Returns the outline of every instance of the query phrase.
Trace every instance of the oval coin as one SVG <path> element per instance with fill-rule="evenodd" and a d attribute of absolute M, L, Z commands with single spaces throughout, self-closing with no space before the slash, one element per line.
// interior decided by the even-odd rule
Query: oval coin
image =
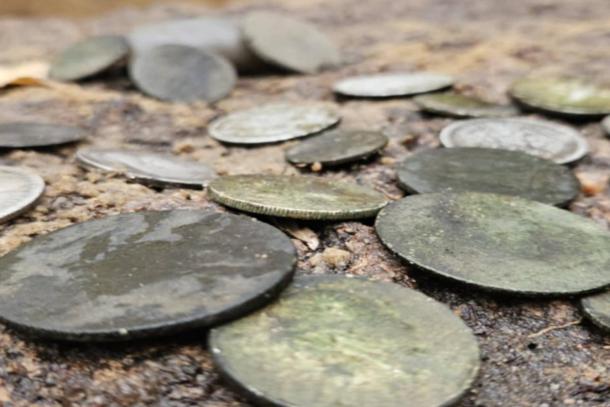
<path fill-rule="evenodd" d="M 47 123 L 25 122 L 11 122 L 7 123 L 0 123 L 0 148 L 19 148 L 42 147 L 71 143 L 85 139 L 85 134 L 83 130 L 76 127 Z"/>
<path fill-rule="evenodd" d="M 415 72 L 411 73 L 385 73 L 350 77 L 342 80 L 336 83 L 333 88 L 335 93 L 345 96 L 371 98 L 382 98 L 389 97 L 406 96 L 435 91 L 452 86 L 454 82 L 453 78 L 447 75 L 425 72 Z"/>

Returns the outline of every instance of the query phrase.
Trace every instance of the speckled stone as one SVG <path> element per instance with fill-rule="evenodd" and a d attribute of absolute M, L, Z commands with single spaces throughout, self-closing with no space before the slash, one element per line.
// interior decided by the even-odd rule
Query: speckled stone
<path fill-rule="evenodd" d="M 610 333 L 610 291 L 606 291 L 599 294 L 593 295 L 582 299 L 581 302 L 582 309 L 589 320 L 602 329 Z"/>
<path fill-rule="evenodd" d="M 413 95 L 430 92 L 450 87 L 454 84 L 454 79 L 447 75 L 425 72 L 414 72 L 410 73 L 385 73 L 350 77 L 339 81 L 333 87 L 334 92 L 344 96 L 370 98 L 381 98 Z"/>
<path fill-rule="evenodd" d="M 0 166 L 0 223 L 13 218 L 26 211 L 34 205 L 43 194 L 45 187 L 45 182 L 41 177 L 28 170 L 20 168 L 4 166 Z"/>
<path fill-rule="evenodd" d="M 86 135 L 82 129 L 75 127 L 48 123 L 30 122 L 10 122 L 6 123 L 0 123 L 0 148 L 15 148 L 44 147 L 70 143 L 82 140 Z"/>
<path fill-rule="evenodd" d="M 511 106 L 491 103 L 475 97 L 468 96 L 453 92 L 442 92 L 416 96 L 413 100 L 425 112 L 443 115 L 451 117 L 462 118 L 501 117 L 513 116 L 517 114 L 518 110 Z"/>

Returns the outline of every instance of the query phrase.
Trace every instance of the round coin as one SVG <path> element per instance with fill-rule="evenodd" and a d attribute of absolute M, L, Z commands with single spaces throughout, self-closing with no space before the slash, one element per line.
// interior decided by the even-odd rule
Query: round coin
<path fill-rule="evenodd" d="M 465 284 L 489 290 L 521 295 L 556 296 L 592 292 L 610 285 L 610 234 L 592 221 L 564 210 L 540 203 L 515 197 L 486 193 L 465 192 L 461 193 L 435 193 L 410 196 L 390 205 L 379 213 L 376 223 L 377 233 L 387 247 L 409 262 L 431 272 Z"/>
<path fill-rule="evenodd" d="M 278 142 L 314 134 L 333 126 L 340 121 L 339 113 L 333 105 L 322 103 L 298 104 L 272 104 L 233 113 L 216 120 L 210 125 L 208 130 L 210 135 L 217 140 L 228 143 L 245 144 L 254 144 Z"/>
<path fill-rule="evenodd" d="M 479 369 L 479 353 L 476 340 L 466 325 L 444 305 L 414 290 L 387 283 L 335 276 L 299 276 L 276 302 L 263 310 L 233 323 L 212 330 L 208 341 L 215 363 L 225 375 L 255 401 L 265 405 L 299 407 L 348 407 L 371 406 L 398 407 L 410 406 L 429 407 L 446 406 L 457 402 L 471 385 Z"/>
<path fill-rule="evenodd" d="M 15 217 L 24 212 L 33 206 L 43 194 L 45 186 L 43 179 L 39 176 L 26 170 L 18 168 L 5 166 L 0 166 L 0 223 Z"/>
<path fill-rule="evenodd" d="M 204 211 L 173 210 L 175 211 L 130 213 L 82 223 L 36 238 L 0 259 L 0 319 L 16 329 L 42 337 L 86 341 L 117 340 L 176 332 L 187 328 L 204 327 L 242 316 L 265 304 L 287 284 L 292 276 L 296 255 L 290 239 L 277 229 L 248 217 Z"/>
<path fill-rule="evenodd" d="M 188 102 L 202 100 L 213 103 L 229 95 L 235 85 L 237 77 L 235 70 L 232 65 L 223 58 L 212 53 L 191 47 L 180 45 L 161 45 L 136 54 L 132 59 L 129 66 L 129 71 L 131 79 L 142 92 L 162 100 Z"/>
<path fill-rule="evenodd" d="M 435 91 L 452 86 L 454 81 L 452 77 L 440 74 L 424 72 L 414 72 L 412 73 L 386 73 L 351 77 L 340 81 L 335 84 L 333 88 L 335 92 L 344 96 L 374 98 L 379 98 L 405 96 Z"/>
<path fill-rule="evenodd" d="M 410 156 L 398 165 L 397 171 L 401 187 L 411 192 L 424 193 L 445 191 L 458 192 L 469 191 L 494 193 L 517 196 L 545 203 L 559 205 L 566 204 L 577 196 L 580 190 L 579 181 L 570 169 L 550 161 L 520 152 L 494 149 L 472 148 L 453 148 L 422 151 Z"/>
<path fill-rule="evenodd" d="M 237 175 L 220 177 L 210 183 L 208 189 L 208 193 L 213 200 L 224 205 L 240 210 L 259 214 L 300 219 L 325 220 L 338 220 L 364 218 L 373 216 L 388 203 L 383 195 L 371 189 L 354 184 L 308 176 L 248 175 Z"/>
<path fill-rule="evenodd" d="M 570 127 L 547 121 L 519 118 L 497 118 L 495 119 L 473 119 L 455 122 L 444 128 L 440 134 L 440 141 L 446 147 L 478 147 L 521 151 L 536 156 L 552 160 L 560 164 L 564 164 L 578 160 L 588 153 L 587 142 L 579 132 Z"/>
<path fill-rule="evenodd" d="M 602 126 L 607 134 L 610 135 L 610 116 L 606 116 L 602 121 Z"/>
<path fill-rule="evenodd" d="M 0 123 L 0 148 L 18 148 L 41 147 L 57 145 L 75 142 L 83 139 L 86 136 L 82 129 L 75 127 L 45 123 L 23 122 L 12 122 L 10 123 Z"/>
<path fill-rule="evenodd" d="M 601 293 L 583 298 L 581 301 L 581 305 L 582 309 L 589 320 L 602 329 L 610 332 L 610 291 L 606 291 Z"/>
<path fill-rule="evenodd" d="M 501 117 L 514 116 L 519 112 L 512 106 L 494 104 L 475 97 L 468 96 L 453 92 L 443 92 L 416 96 L 413 100 L 422 110 L 431 113 L 460 118 L 483 117 Z"/>

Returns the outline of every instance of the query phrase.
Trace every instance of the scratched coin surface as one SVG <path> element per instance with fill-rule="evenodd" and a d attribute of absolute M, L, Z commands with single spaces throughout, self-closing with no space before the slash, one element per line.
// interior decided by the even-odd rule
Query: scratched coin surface
<path fill-rule="evenodd" d="M 277 229 L 248 217 L 204 211 L 175 210 L 173 211 L 129 213 L 86 222 L 38 237 L 0 258 L 0 320 L 21 331 L 43 337 L 84 341 L 118 340 L 171 333 L 194 327 L 203 327 L 240 317 L 269 302 L 291 279 L 296 256 L 291 240 Z"/>
<path fill-rule="evenodd" d="M 236 175 L 220 177 L 210 183 L 208 189 L 209 196 L 218 203 L 244 211 L 260 214 L 300 219 L 325 220 L 354 219 L 372 217 L 388 203 L 383 195 L 369 188 L 355 184 L 310 176 L 252 175 Z"/>
<path fill-rule="evenodd" d="M 50 146 L 64 144 L 79 141 L 85 138 L 85 134 L 82 129 L 75 127 L 48 123 L 26 122 L 11 122 L 7 123 L 0 123 L 0 148 L 17 148 L 40 147 Z"/>
<path fill-rule="evenodd" d="M 504 117 L 517 115 L 518 111 L 513 106 L 494 104 L 478 98 L 453 92 L 445 92 L 441 93 L 435 93 L 416 96 L 413 100 L 425 112 L 460 118 L 485 117 Z"/>
<path fill-rule="evenodd" d="M 20 168 L 5 166 L 0 166 L 0 223 L 15 217 L 31 208 L 43 194 L 45 187 L 44 180 L 39 176 L 28 170 Z"/>
<path fill-rule="evenodd" d="M 444 192 L 410 196 L 389 205 L 380 212 L 376 222 L 377 233 L 387 247 L 409 262 L 430 272 L 470 286 L 517 295 L 542 296 L 565 296 L 596 291 L 610 285 L 610 234 L 591 220 L 552 206 L 512 196 L 473 192 L 451 193 Z"/>
<path fill-rule="evenodd" d="M 440 141 L 446 147 L 475 147 L 490 148 L 520 151 L 536 156 L 552 160 L 558 163 L 563 164 L 578 160 L 588 153 L 588 145 L 583 136 L 573 128 L 563 125 L 548 121 L 520 118 L 494 118 L 492 119 L 474 119 L 459 121 L 451 124 L 443 129 L 440 134 Z"/>
<path fill-rule="evenodd" d="M 588 319 L 603 330 L 610 332 L 610 291 L 604 291 L 604 292 L 583 298 L 581 301 L 581 307 Z"/>
<path fill-rule="evenodd" d="M 264 405 L 299 407 L 352 407 L 369 406 L 402 407 L 407 406 L 430 407 L 445 406 L 455 403 L 470 387 L 477 374 L 480 362 L 477 342 L 469 328 L 444 305 L 414 290 L 389 283 L 337 276 L 301 276 L 275 302 L 262 311 L 211 331 L 209 343 L 214 361 L 224 375 L 254 401 Z"/>
<path fill-rule="evenodd" d="M 336 83 L 333 88 L 336 93 L 346 96 L 359 97 L 368 97 L 372 98 L 379 97 L 388 97 L 405 96 L 429 92 L 438 90 L 452 86 L 454 82 L 453 78 L 447 75 L 425 72 L 414 72 L 412 73 L 387 73 L 357 76 L 344 79 Z"/>

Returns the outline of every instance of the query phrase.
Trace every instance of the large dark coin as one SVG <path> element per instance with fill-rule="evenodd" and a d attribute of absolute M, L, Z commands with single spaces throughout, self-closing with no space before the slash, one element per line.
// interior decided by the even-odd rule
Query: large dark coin
<path fill-rule="evenodd" d="M 235 70 L 224 58 L 212 53 L 191 47 L 179 45 L 161 45 L 136 54 L 132 59 L 129 66 L 130 77 L 142 92 L 162 100 L 188 102 L 203 100 L 209 102 L 215 102 L 229 95 L 235 85 L 237 77 Z"/>
<path fill-rule="evenodd" d="M 24 212 L 33 206 L 43 194 L 45 187 L 44 180 L 39 176 L 27 170 L 19 168 L 4 166 L 0 166 L 0 222 L 6 221 Z"/>
<path fill-rule="evenodd" d="M 64 144 L 79 141 L 86 137 L 82 129 L 75 127 L 46 123 L 24 122 L 12 122 L 10 123 L 0 123 L 0 148 L 17 148 L 40 147 Z"/>
<path fill-rule="evenodd" d="M 454 82 L 453 78 L 447 75 L 425 72 L 413 72 L 411 73 L 387 73 L 357 76 L 344 79 L 336 83 L 333 88 L 334 92 L 344 96 L 372 98 L 382 98 L 414 95 L 438 90 L 452 86 Z"/>
<path fill-rule="evenodd" d="M 423 193 L 446 191 L 459 192 L 468 191 L 487 192 L 517 196 L 546 203 L 559 205 L 566 204 L 578 195 L 580 188 L 579 182 L 570 169 L 548 160 L 529 155 L 521 152 L 493 149 L 473 148 L 452 148 L 423 151 L 408 157 L 397 168 L 400 185 L 410 192 Z"/>
<path fill-rule="evenodd" d="M 519 112 L 512 106 L 494 104 L 475 97 L 468 96 L 453 92 L 444 92 L 442 93 L 435 93 L 416 96 L 413 100 L 421 109 L 427 112 L 437 114 L 460 118 L 483 117 L 499 117 L 514 116 Z"/>
<path fill-rule="evenodd" d="M 604 330 L 610 332 L 610 291 L 606 291 L 598 294 L 586 297 L 581 300 L 581 305 L 582 309 L 589 320 Z"/>
<path fill-rule="evenodd" d="M 85 341 L 116 340 L 175 332 L 187 328 L 208 326 L 242 316 L 270 301 L 291 279 L 296 256 L 291 241 L 279 230 L 248 217 L 202 211 L 177 210 L 164 212 L 148 212 L 124 214 L 78 224 L 35 239 L 0 259 L 0 319 L 19 330 L 44 337 Z"/>
<path fill-rule="evenodd" d="M 435 193 L 410 196 L 390 205 L 381 211 L 376 222 L 377 232 L 387 247 L 411 263 L 437 274 L 462 283 L 488 290 L 530 296 L 567 295 L 596 291 L 610 285 L 610 234 L 588 219 L 548 205 L 515 197 L 485 193 L 464 192 L 460 193 Z"/>
<path fill-rule="evenodd" d="M 472 384 L 479 367 L 479 354 L 476 340 L 464 323 L 445 306 L 416 291 L 393 284 L 336 276 L 298 277 L 275 303 L 261 311 L 233 323 L 215 329 L 211 332 L 209 342 L 215 363 L 228 378 L 256 402 L 263 405 L 299 407 L 352 407 L 369 406 L 398 407 L 410 406 L 427 407 L 447 406 L 459 400 Z"/>

